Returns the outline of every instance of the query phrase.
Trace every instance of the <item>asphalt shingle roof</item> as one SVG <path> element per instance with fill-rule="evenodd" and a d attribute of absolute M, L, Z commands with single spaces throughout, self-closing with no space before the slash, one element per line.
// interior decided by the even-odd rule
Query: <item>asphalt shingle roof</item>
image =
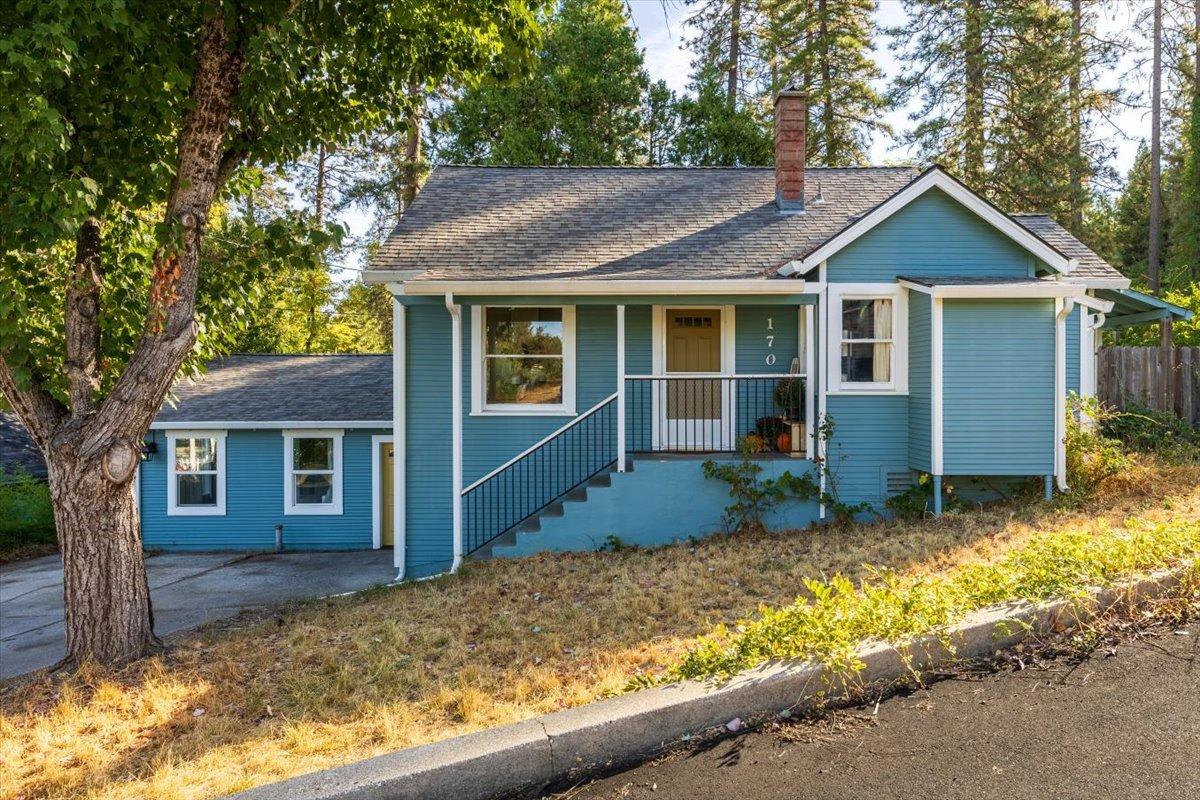
<path fill-rule="evenodd" d="M 1077 259 L 1078 265 L 1069 277 L 1073 278 L 1114 279 L 1122 279 L 1124 276 L 1100 257 L 1072 234 L 1047 215 L 1043 214 L 1016 214 L 1012 216 L 1015 221 L 1041 238 L 1066 256 Z"/>
<path fill-rule="evenodd" d="M 574 168 L 442 166 L 434 170 L 418 197 L 372 260 L 372 269 L 419 272 L 414 280 L 593 279 L 728 279 L 771 275 L 786 262 L 803 257 L 923 174 L 918 167 L 809 168 L 806 172 L 806 214 L 780 214 L 774 203 L 774 168 L 668 168 L 592 167 Z M 1046 215 L 1013 215 L 1018 222 L 1064 254 L 1079 259 L 1078 277 L 1121 278 L 1119 273 Z M 819 189 L 825 202 L 811 202 Z"/>
<path fill-rule="evenodd" d="M 195 380 L 182 379 L 171 390 L 176 405 L 164 404 L 155 422 L 272 422 L 377 421 L 389 426 L 392 418 L 392 356 L 388 354 L 373 355 L 235 355 L 209 362 L 205 375 Z"/>
<path fill-rule="evenodd" d="M 626 279 L 715 278 L 751 278 L 772 273 L 789 260 L 803 256 L 920 175 L 916 167 L 811 168 L 806 171 L 806 214 L 780 214 L 775 204 L 774 168 L 550 168 L 439 166 L 371 263 L 373 269 L 425 270 L 417 279 L 622 278 Z M 819 188 L 826 202 L 811 203 Z"/>

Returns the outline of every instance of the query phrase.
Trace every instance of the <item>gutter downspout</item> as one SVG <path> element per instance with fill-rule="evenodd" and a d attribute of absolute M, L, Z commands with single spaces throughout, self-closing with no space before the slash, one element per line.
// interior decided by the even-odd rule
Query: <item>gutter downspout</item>
<path fill-rule="evenodd" d="M 1059 490 L 1064 492 L 1068 490 L 1066 471 L 1065 437 L 1066 387 L 1065 322 L 1075 305 L 1075 301 L 1070 298 L 1056 300 L 1055 327 L 1055 401 L 1054 405 L 1055 427 L 1054 470 Z"/>
<path fill-rule="evenodd" d="M 451 338 L 452 444 L 452 484 L 453 558 L 450 570 L 453 574 L 461 567 L 463 556 L 462 500 L 462 466 L 463 428 L 462 405 L 462 323 L 461 306 L 454 303 L 454 296 L 448 291 L 445 295 L 445 305 L 451 316 Z"/>

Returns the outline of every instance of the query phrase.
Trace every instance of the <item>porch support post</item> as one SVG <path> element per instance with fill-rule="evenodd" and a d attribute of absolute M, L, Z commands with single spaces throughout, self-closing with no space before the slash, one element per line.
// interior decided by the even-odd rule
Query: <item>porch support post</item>
<path fill-rule="evenodd" d="M 393 513 L 394 565 L 398 571 L 397 581 L 404 580 L 406 564 L 406 422 L 406 307 L 393 295 L 393 379 L 392 383 L 393 399 Z"/>
<path fill-rule="evenodd" d="M 1044 476 L 1044 499 L 1048 501 L 1052 500 L 1053 496 L 1054 476 L 1049 474 Z"/>
<path fill-rule="evenodd" d="M 463 417 L 462 412 L 462 324 L 461 306 L 454 303 L 453 294 L 448 292 L 445 296 L 445 305 L 451 316 L 451 342 L 452 442 L 452 495 L 453 559 L 450 572 L 458 571 L 463 559 L 462 478 Z"/>
<path fill-rule="evenodd" d="M 621 304 L 616 306 L 616 355 L 617 405 L 617 471 L 622 473 L 626 471 L 626 418 L 625 375 L 626 371 L 625 356 L 625 305 Z"/>
<path fill-rule="evenodd" d="M 816 358 L 815 321 L 816 305 L 801 306 L 804 318 L 803 333 L 803 343 L 805 379 L 805 401 L 806 455 L 808 459 L 815 461 L 817 457 L 816 441 L 817 429 L 815 392 L 817 379 Z"/>
<path fill-rule="evenodd" d="M 935 516 L 940 516 L 943 511 L 943 495 L 942 476 L 938 474 L 932 475 L 933 489 L 933 512 Z"/>
<path fill-rule="evenodd" d="M 936 476 L 942 476 L 944 468 L 944 359 L 943 336 L 943 300 L 939 298 L 931 298 L 931 357 L 930 362 L 931 384 L 931 428 L 930 432 L 931 450 L 931 472 Z"/>

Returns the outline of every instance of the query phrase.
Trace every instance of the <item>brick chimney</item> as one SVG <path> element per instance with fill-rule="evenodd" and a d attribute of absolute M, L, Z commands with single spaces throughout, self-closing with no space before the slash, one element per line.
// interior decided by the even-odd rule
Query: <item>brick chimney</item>
<path fill-rule="evenodd" d="M 793 88 L 786 88 L 775 96 L 775 177 L 777 206 L 782 211 L 804 211 L 804 202 L 806 143 L 806 92 Z"/>

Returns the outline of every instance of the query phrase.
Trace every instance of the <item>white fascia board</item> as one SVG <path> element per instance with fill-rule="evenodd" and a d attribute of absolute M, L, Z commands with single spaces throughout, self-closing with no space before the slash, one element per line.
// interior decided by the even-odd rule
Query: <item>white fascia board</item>
<path fill-rule="evenodd" d="M 789 275 L 808 272 L 811 268 L 826 260 L 909 204 L 930 189 L 937 188 L 945 192 L 1051 267 L 1061 273 L 1068 274 L 1073 271 L 1077 263 L 1075 259 L 1069 258 L 1029 231 L 939 168 L 935 167 L 799 261 L 790 262 L 780 270 L 780 275 Z"/>
<path fill-rule="evenodd" d="M 1083 296 L 1087 288 L 1082 284 L 1049 281 L 1039 284 L 985 284 L 925 286 L 900 279 L 899 284 L 905 288 L 929 294 L 934 298 L 957 299 L 1062 298 Z"/>
<path fill-rule="evenodd" d="M 1089 309 L 1105 314 L 1110 313 L 1115 306 L 1115 302 L 1102 300 L 1090 295 L 1082 295 L 1078 296 L 1074 296 L 1076 303 Z"/>
<path fill-rule="evenodd" d="M 541 295 L 669 295 L 676 294 L 699 295 L 717 295 L 800 294 L 809 291 L 804 280 L 763 279 L 716 279 L 634 280 L 628 279 L 606 280 L 554 279 L 537 280 L 455 281 L 418 281 L 405 284 L 405 294 L 412 296 L 453 294 L 470 296 Z"/>
<path fill-rule="evenodd" d="M 189 430 L 235 430 L 280 429 L 310 430 L 317 429 L 387 429 L 392 427 L 392 420 L 364 421 L 360 420 L 348 421 L 299 421 L 289 420 L 287 421 L 156 421 L 151 423 L 150 429 L 170 431 Z"/>
<path fill-rule="evenodd" d="M 394 282 L 405 282 L 421 274 L 424 269 L 406 270 L 366 269 L 360 273 L 360 280 L 366 284 L 384 284 Z"/>
<path fill-rule="evenodd" d="M 1076 277 L 1075 280 L 1084 284 L 1089 289 L 1112 289 L 1119 290 L 1131 288 L 1131 281 L 1127 278 L 1096 278 Z"/>

